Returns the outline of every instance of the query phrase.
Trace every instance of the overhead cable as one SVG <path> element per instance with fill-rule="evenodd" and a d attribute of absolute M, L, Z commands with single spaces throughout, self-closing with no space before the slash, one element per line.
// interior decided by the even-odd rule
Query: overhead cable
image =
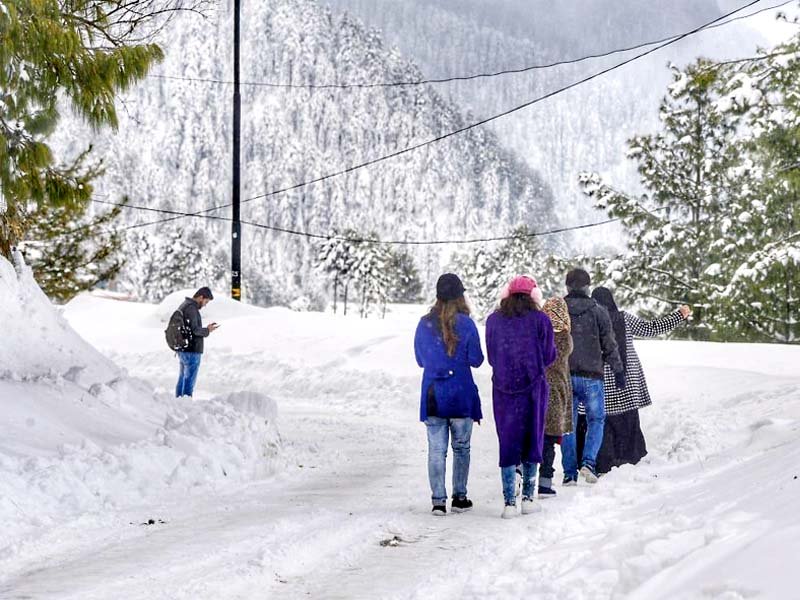
<path fill-rule="evenodd" d="M 403 155 L 461 134 L 524 109 L 577 87 L 611 72 L 690 36 L 760 2 L 762 0 L 752 0 L 746 4 L 689 31 L 634 56 L 515 107 L 452 131 L 379 157 L 299 183 L 241 200 L 242 204 L 292 191 L 344 175 Z M 232 203 L 225 203 L 195 212 L 129 226 L 128 229 L 132 229 L 160 224 L 192 216 L 202 215 L 232 206 Z"/>
<path fill-rule="evenodd" d="M 354 83 L 297 84 L 251 81 L 239 82 L 244 86 L 283 89 L 364 89 L 427 85 L 490 78 L 553 68 L 624 53 L 673 40 L 682 39 L 683 34 L 670 36 L 604 52 L 585 55 L 580 57 L 510 69 L 459 76 L 401 81 Z M 228 85 L 234 83 L 229 80 L 210 78 L 155 74 L 148 76 L 155 79 Z M 724 26 L 736 21 L 749 18 L 764 12 L 777 9 L 796 1 L 797 0 L 786 0 L 778 4 L 760 9 L 746 15 L 742 15 L 702 28 L 708 30 Z"/>

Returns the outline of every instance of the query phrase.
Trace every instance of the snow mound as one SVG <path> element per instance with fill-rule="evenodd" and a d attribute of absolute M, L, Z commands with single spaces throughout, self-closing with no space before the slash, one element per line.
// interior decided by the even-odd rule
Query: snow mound
<path fill-rule="evenodd" d="M 214 300 L 202 310 L 203 323 L 220 322 L 236 318 L 262 315 L 265 309 L 234 300 L 224 295 L 221 290 L 216 293 Z M 155 312 L 160 322 L 166 323 L 172 314 L 180 305 L 185 298 L 190 297 L 195 293 L 196 289 L 187 289 L 177 291 L 169 295 L 156 305 Z M 286 312 L 290 312 L 287 308 Z"/>
<path fill-rule="evenodd" d="M 0 518 L 5 526 L 0 541 L 0 571 L 3 557 L 12 556 L 56 524 L 88 514 L 142 507 L 192 492 L 269 476 L 282 466 L 276 402 L 263 394 L 245 391 L 229 393 L 206 400 L 179 399 L 155 392 L 151 381 L 133 378 L 85 341 L 71 327 L 36 284 L 30 270 L 18 255 L 14 266 L 0 256 L 0 312 L 4 317 L 4 339 L 0 347 L 0 404 L 4 413 L 0 423 Z M 121 316 L 108 312 L 89 311 L 86 318 L 144 331 L 144 323 L 153 319 L 153 307 L 146 307 L 139 314 Z M 118 349 L 134 348 L 139 339 L 122 333 L 111 340 Z M 145 334 L 158 339 L 158 330 L 151 328 Z M 89 295 L 83 295 L 78 303 L 89 303 Z"/>
<path fill-rule="evenodd" d="M 267 476 L 275 472 L 280 446 L 280 439 L 276 425 L 277 406 L 274 400 L 255 392 L 237 392 L 205 401 L 191 402 L 178 407 L 168 414 L 163 428 L 159 430 L 158 436 L 164 446 L 183 454 L 178 464 L 173 467 L 167 480 L 170 485 L 179 484 L 187 488 L 226 477 L 239 482 Z"/>
<path fill-rule="evenodd" d="M 203 401 L 165 397 L 157 398 L 168 410 L 162 424 L 147 438 L 124 444 L 103 444 L 103 440 L 86 436 L 78 441 L 58 445 L 54 455 L 34 456 L 0 454 L 0 518 L 5 524 L 4 543 L 0 543 L 0 557 L 16 552 L 14 542 L 40 528 L 46 528 L 86 513 L 135 507 L 163 498 L 189 493 L 197 489 L 209 490 L 219 485 L 266 477 L 274 473 L 282 464 L 280 438 L 276 425 L 277 407 L 271 398 L 252 392 L 240 392 Z"/>
<path fill-rule="evenodd" d="M 3 316 L 3 342 L 0 346 L 0 379 L 15 379 L 42 376 L 56 373 L 64 375 L 71 373 L 73 377 L 80 372 L 84 381 L 103 382 L 119 376 L 120 370 L 109 360 L 105 358 L 78 335 L 51 303 L 35 282 L 30 268 L 25 265 L 20 255 L 16 255 L 15 266 L 0 256 L 0 312 Z"/>

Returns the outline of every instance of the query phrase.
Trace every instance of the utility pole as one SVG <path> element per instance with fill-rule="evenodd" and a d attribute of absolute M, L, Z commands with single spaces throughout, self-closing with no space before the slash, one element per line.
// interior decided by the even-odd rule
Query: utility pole
<path fill-rule="evenodd" d="M 233 300 L 241 301 L 241 234 L 240 211 L 240 170 L 241 101 L 239 84 L 240 76 L 240 10 L 241 0 L 234 0 L 234 81 L 233 104 L 233 135 L 232 212 L 232 255 L 231 278 L 231 296 Z"/>

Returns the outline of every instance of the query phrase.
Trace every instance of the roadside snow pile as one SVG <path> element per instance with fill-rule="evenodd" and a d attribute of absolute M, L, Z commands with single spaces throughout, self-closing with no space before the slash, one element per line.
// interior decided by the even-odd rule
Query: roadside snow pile
<path fill-rule="evenodd" d="M 236 481 L 243 481 L 264 477 L 275 472 L 278 463 L 280 440 L 275 423 L 277 418 L 277 405 L 272 399 L 254 392 L 239 392 L 205 401 L 185 402 L 167 415 L 164 427 L 157 432 L 162 445 L 173 451 L 171 457 L 181 456 L 180 460 L 174 467 L 170 464 L 163 472 L 170 472 L 166 482 L 188 489 L 201 484 L 225 478 Z"/>
<path fill-rule="evenodd" d="M 74 380 L 103 381 L 119 375 L 120 371 L 111 361 L 107 360 L 78 335 L 54 307 L 35 282 L 30 268 L 24 264 L 21 255 L 16 255 L 15 266 L 0 256 L 0 313 L 3 317 L 3 340 L 0 346 L 0 379 L 19 379 L 58 374 Z"/>
<path fill-rule="evenodd" d="M 0 518 L 5 524 L 0 554 L 11 551 L 16 540 L 38 528 L 45 528 L 86 513 L 144 505 L 163 498 L 233 482 L 242 482 L 271 475 L 281 466 L 280 439 L 276 425 L 277 409 L 275 402 L 265 396 L 251 392 L 242 392 L 203 401 L 162 396 L 155 398 L 167 411 L 160 426 L 145 439 L 123 444 L 105 444 L 102 438 L 95 436 L 57 445 L 53 455 L 14 455 L 0 452 Z M 120 403 L 132 400 L 119 398 Z"/>
<path fill-rule="evenodd" d="M 0 310 L 4 316 L 4 338 L 0 351 L 0 514 L 4 527 L 0 542 L 0 559 L 16 554 L 25 545 L 54 525 L 92 513 L 149 505 L 192 492 L 269 476 L 282 466 L 276 402 L 261 393 L 235 392 L 205 400 L 175 399 L 170 394 L 156 393 L 150 382 L 130 377 L 81 338 L 64 319 L 36 285 L 29 269 L 19 259 L 16 268 L 0 257 Z"/>

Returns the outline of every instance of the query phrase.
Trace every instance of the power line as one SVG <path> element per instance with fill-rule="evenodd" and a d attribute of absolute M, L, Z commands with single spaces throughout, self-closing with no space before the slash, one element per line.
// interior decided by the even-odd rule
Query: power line
<path fill-rule="evenodd" d="M 688 37 L 756 4 L 762 0 L 751 0 L 750 2 L 715 19 L 623 61 L 515 107 L 447 133 L 377 158 L 373 159 L 309 180 L 242 200 L 241 204 L 277 195 L 335 178 L 408 153 L 466 132 L 524 109 L 593 80 Z M 230 207 L 233 203 L 226 203 L 196 212 L 129 226 L 124 229 L 131 229 L 164 223 L 190 216 L 196 216 Z"/>
<path fill-rule="evenodd" d="M 240 82 L 240 84 L 252 87 L 263 87 L 279 89 L 360 89 L 383 88 L 405 86 L 414 86 L 473 80 L 516 74 L 580 63 L 589 60 L 611 56 L 681 38 L 681 35 L 673 35 L 661 39 L 644 42 L 627 47 L 615 49 L 600 53 L 591 54 L 575 58 L 511 69 L 460 76 L 404 81 L 365 83 L 325 84 L 291 84 L 251 81 Z M 764 12 L 777 9 L 796 1 L 797 0 L 786 0 L 778 4 L 763 8 L 746 15 L 742 15 L 702 28 L 707 30 L 724 26 L 736 21 L 753 17 Z M 150 75 L 151 78 L 166 80 L 206 83 L 225 85 L 233 84 L 232 81 L 220 79 L 164 75 Z"/>
<path fill-rule="evenodd" d="M 540 237 L 596 227 L 620 221 L 622 218 L 612 218 L 602 221 L 558 228 L 531 233 L 459 239 L 419 240 L 382 240 L 378 238 L 360 237 L 356 238 L 333 234 L 322 234 L 281 227 L 250 221 L 241 220 L 241 223 L 255 228 L 312 239 L 336 240 L 354 243 L 366 243 L 388 245 L 422 246 L 445 245 L 456 245 L 505 241 L 513 239 Z M 226 222 L 230 222 L 233 218 L 214 215 L 205 215 L 166 209 L 161 209 L 144 206 L 93 199 L 95 203 L 143 211 L 174 215 L 178 218 L 191 217 Z M 108 235 L 127 231 L 130 227 L 125 227 L 111 232 L 103 232 Z M 78 229 L 60 234 L 69 235 Z"/>

